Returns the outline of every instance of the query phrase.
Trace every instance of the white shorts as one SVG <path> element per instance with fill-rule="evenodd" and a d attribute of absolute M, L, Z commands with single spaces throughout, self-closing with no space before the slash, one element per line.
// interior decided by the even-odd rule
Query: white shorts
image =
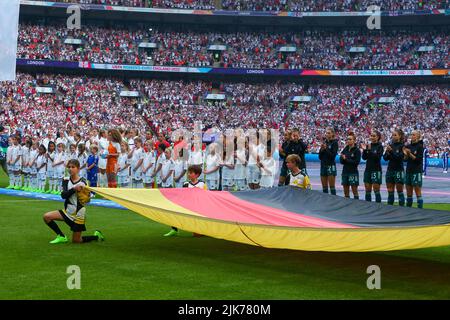
<path fill-rule="evenodd" d="M 235 179 L 222 179 L 222 186 L 225 187 L 233 187 L 235 183 L 234 180 Z"/>
<path fill-rule="evenodd" d="M 100 157 L 98 163 L 99 170 L 100 169 L 106 169 L 107 161 L 107 159 L 104 159 Z"/>
<path fill-rule="evenodd" d="M 133 180 L 140 181 L 143 179 L 142 171 L 136 171 L 132 173 L 132 176 Z"/>
<path fill-rule="evenodd" d="M 274 178 L 273 180 L 272 176 L 262 175 L 260 182 L 260 186 L 263 188 L 269 188 L 273 187 L 274 182 Z"/>
<path fill-rule="evenodd" d="M 22 165 L 20 164 L 16 164 L 12 166 L 12 171 L 20 171 L 22 169 Z"/>
<path fill-rule="evenodd" d="M 260 182 L 260 169 L 255 165 L 249 165 L 247 168 L 247 179 L 248 183 L 257 184 Z"/>
<path fill-rule="evenodd" d="M 32 167 L 30 171 L 30 172 L 32 175 L 36 175 L 37 173 L 37 168 L 36 167 Z"/>
<path fill-rule="evenodd" d="M 26 167 L 28 166 L 22 168 L 22 172 L 25 174 L 29 174 L 30 172 L 30 167 Z"/>
<path fill-rule="evenodd" d="M 166 183 L 168 182 L 164 183 L 161 184 L 162 188 L 173 188 L 173 183 Z"/>
<path fill-rule="evenodd" d="M 143 176 L 143 182 L 147 184 L 153 183 L 154 181 L 154 177 L 153 177 L 150 175 L 146 175 L 148 174 L 144 175 Z"/>
<path fill-rule="evenodd" d="M 206 180 L 206 183 L 208 190 L 217 190 L 219 186 L 219 181 L 217 180 Z"/>
<path fill-rule="evenodd" d="M 119 175 L 117 176 L 118 184 L 125 184 L 130 183 L 130 176 L 128 175 Z"/>
<path fill-rule="evenodd" d="M 240 191 L 244 191 L 248 189 L 248 187 L 245 179 L 235 179 L 235 182 L 238 190 Z"/>
<path fill-rule="evenodd" d="M 47 176 L 46 177 L 46 172 L 39 172 L 38 175 L 38 179 L 44 181 L 45 181 Z"/>

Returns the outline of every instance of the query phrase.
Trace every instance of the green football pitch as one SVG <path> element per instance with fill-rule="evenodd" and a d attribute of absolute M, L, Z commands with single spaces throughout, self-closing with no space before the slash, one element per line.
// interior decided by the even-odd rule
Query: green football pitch
<path fill-rule="evenodd" d="M 205 237 L 195 238 L 188 233 L 182 233 L 179 237 L 166 238 L 162 236 L 169 228 L 144 218 L 130 211 L 88 207 L 88 234 L 99 228 L 104 234 L 107 241 L 78 245 L 70 244 L 52 245 L 48 243 L 55 236 L 42 220 L 42 213 L 60 208 L 62 203 L 4 196 L 0 196 L 0 213 L 2 220 L 0 228 L 0 299 L 450 299 L 450 247 L 382 253 L 325 253 L 282 250 L 272 250 Z M 368 290 L 366 283 L 368 278 L 367 269 L 369 265 L 378 265 L 381 271 L 381 290 Z M 68 290 L 67 285 L 68 276 L 67 268 L 73 265 L 80 266 L 81 290 Z M 450 211 L 450 204 L 426 206 L 432 208 Z M 6 185 L 6 177 L 0 173 L 0 188 Z M 60 222 L 63 231 L 69 234 L 68 228 Z"/>

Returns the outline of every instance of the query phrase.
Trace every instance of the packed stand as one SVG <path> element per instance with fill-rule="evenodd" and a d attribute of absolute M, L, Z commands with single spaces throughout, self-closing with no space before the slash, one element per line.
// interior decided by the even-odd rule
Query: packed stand
<path fill-rule="evenodd" d="M 221 6 L 223 10 L 246 11 L 283 11 L 312 12 L 335 11 L 339 12 L 358 11 L 365 11 L 370 5 L 379 5 L 383 11 L 404 10 L 423 10 L 444 9 L 448 7 L 446 0 L 433 0 L 429 1 L 409 0 L 340 0 L 336 1 L 326 0 L 320 0 L 316 1 L 308 0 L 222 0 Z M 211 10 L 215 9 L 215 1 L 211 0 L 57 0 L 60 2 L 90 4 L 97 4 L 118 6 L 141 7 L 169 8 L 176 9 L 188 9 Z"/>
<path fill-rule="evenodd" d="M 258 84 L 240 83 L 224 83 L 214 89 L 212 83 L 204 81 L 132 80 L 127 81 L 116 79 L 58 75 L 38 75 L 34 77 L 28 74 L 19 73 L 16 81 L 3 83 L 0 89 L 0 123 L 20 130 L 25 134 L 42 136 L 72 126 L 78 126 L 84 135 L 93 127 L 101 128 L 113 126 L 124 128 L 136 127 L 143 131 L 150 130 L 170 135 L 173 130 L 180 128 L 192 129 L 195 121 L 201 121 L 205 127 L 216 127 L 222 130 L 229 128 L 270 128 L 283 130 L 284 126 L 300 128 L 312 151 L 316 151 L 323 127 L 333 127 L 339 135 L 351 129 L 359 136 L 364 137 L 373 127 L 382 128 L 383 136 L 387 139 L 389 130 L 400 126 L 406 130 L 420 129 L 431 144 L 442 145 L 446 143 L 450 110 L 450 93 L 448 88 L 440 85 L 402 86 L 396 87 L 369 85 L 304 85 L 293 83 Z M 222 92 L 226 100 L 207 100 L 206 95 L 213 92 Z M 311 96 L 311 102 L 290 102 L 293 96 Z M 138 92 L 141 96 L 133 98 L 120 96 L 121 90 Z M 38 87 L 52 87 L 55 94 L 37 93 Z M 395 97 L 391 104 L 377 103 L 378 99 L 384 97 Z"/>
<path fill-rule="evenodd" d="M 25 134 L 45 136 L 48 132 L 56 134 L 57 130 L 66 128 L 67 125 L 78 126 L 85 133 L 93 126 L 99 127 L 112 126 L 126 126 L 137 125 L 144 128 L 146 122 L 138 110 L 136 101 L 129 98 L 123 98 L 119 97 L 120 89 L 125 85 L 121 81 L 103 78 L 94 78 L 58 75 L 40 75 L 36 77 L 26 74 L 18 74 L 16 81 L 3 83 L 0 87 L 0 99 L 1 103 L 0 122 L 15 128 L 20 128 Z M 51 87 L 55 90 L 55 94 L 43 94 L 37 92 L 37 87 Z"/>
<path fill-rule="evenodd" d="M 381 69 L 421 69 L 450 68 L 450 58 L 447 51 L 450 46 L 450 37 L 448 31 L 417 32 L 407 31 L 382 31 L 376 34 L 352 31 L 337 32 L 309 30 L 297 33 L 241 32 L 224 33 L 200 31 L 184 31 L 168 28 L 137 28 L 133 27 L 111 28 L 85 26 L 79 30 L 68 30 L 65 26 L 26 24 L 21 24 L 20 28 L 17 54 L 18 58 L 70 61 L 86 61 L 97 63 L 205 67 L 214 65 L 213 51 L 207 51 L 210 44 L 223 44 L 227 48 L 216 62 L 223 68 L 240 68 L 333 69 L 362 69 L 366 70 Z M 139 48 L 139 44 L 145 41 L 158 44 L 155 50 L 146 50 Z M 298 51 L 284 54 L 278 51 L 281 46 L 295 46 Z M 78 39 L 82 41 L 82 45 L 65 44 L 65 39 Z M 365 47 L 365 52 L 353 53 L 349 52 L 351 47 Z M 420 46 L 435 46 L 432 51 L 418 52 Z"/>
<path fill-rule="evenodd" d="M 178 9 L 190 9 L 207 10 L 211 10 L 215 8 L 214 4 L 214 0 L 59 0 L 55 2 L 76 3 L 84 4 L 105 5 L 117 6 L 134 7 L 148 7 Z"/>
<path fill-rule="evenodd" d="M 289 0 L 289 11 L 305 12 L 316 11 L 320 12 L 327 11 L 325 12 L 335 11 L 339 12 L 344 11 L 344 12 L 355 11 L 366 11 L 370 6 L 375 5 L 380 7 L 382 11 L 413 10 L 425 10 L 444 9 L 448 7 L 448 3 L 444 0 L 422 1 L 418 0 L 341 0 L 336 1 L 324 0 L 314 1 L 302 0 Z"/>

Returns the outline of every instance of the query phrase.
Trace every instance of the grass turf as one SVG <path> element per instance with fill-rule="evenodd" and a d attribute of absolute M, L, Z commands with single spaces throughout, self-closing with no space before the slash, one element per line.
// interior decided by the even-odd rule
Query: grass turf
<path fill-rule="evenodd" d="M 106 237 L 105 242 L 76 245 L 71 244 L 57 245 L 47 244 L 55 235 L 42 223 L 42 213 L 61 208 L 61 203 L 4 196 L 0 196 L 0 214 L 3 219 L 0 229 L 1 270 L 0 275 L 0 299 L 450 299 L 450 247 L 383 253 L 323 253 L 265 249 L 206 237 L 194 238 L 185 232 L 180 237 L 166 238 L 161 236 L 170 228 L 151 221 L 129 211 L 88 207 L 88 235 L 96 228 L 102 230 Z M 367 290 L 367 266 L 376 264 L 381 268 L 381 290 Z M 66 284 L 69 275 L 66 271 L 69 265 L 78 265 L 81 270 L 81 290 L 68 290 Z M 450 204 L 440 205 L 428 205 L 426 207 L 450 211 Z M 65 223 L 59 223 L 64 232 L 70 234 Z M 4 178 L 0 178 L 0 186 L 4 186 Z"/>

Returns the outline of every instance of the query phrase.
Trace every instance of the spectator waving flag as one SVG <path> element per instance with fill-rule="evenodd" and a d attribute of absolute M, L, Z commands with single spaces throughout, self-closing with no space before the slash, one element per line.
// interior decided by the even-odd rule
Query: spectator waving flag
<path fill-rule="evenodd" d="M 20 0 L 9 0 L 7 1 L 0 1 L 0 81 L 9 80 L 15 80 L 17 43 Z"/>

